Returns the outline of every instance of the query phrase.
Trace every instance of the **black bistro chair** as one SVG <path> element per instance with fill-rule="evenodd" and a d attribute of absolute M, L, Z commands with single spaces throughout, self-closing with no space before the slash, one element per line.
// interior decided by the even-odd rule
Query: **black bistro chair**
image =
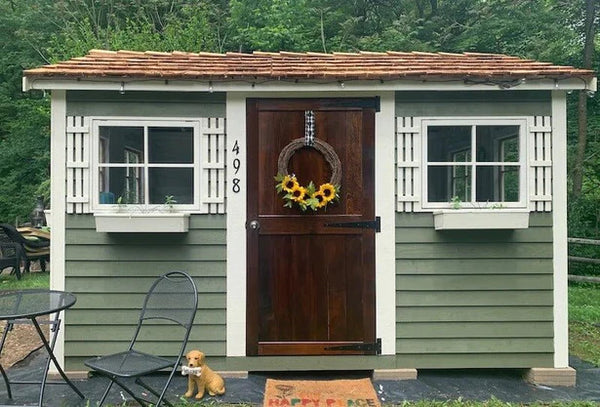
<path fill-rule="evenodd" d="M 12 267 L 11 274 L 15 274 L 19 281 L 21 278 L 21 264 L 25 257 L 22 248 L 22 246 L 16 243 L 6 234 L 0 228 L 0 272 L 2 272 L 5 268 Z"/>
<path fill-rule="evenodd" d="M 182 358 L 190 333 L 196 312 L 198 300 L 197 289 L 192 279 L 187 273 L 179 271 L 173 271 L 162 275 L 154 282 L 145 298 L 134 335 L 127 350 L 119 353 L 94 358 L 84 362 L 87 367 L 111 380 L 100 401 L 99 406 L 103 404 L 114 382 L 124 390 L 142 406 L 151 403 L 158 407 L 164 401 L 166 405 L 173 406 L 165 398 L 166 391 Z M 163 328 L 166 324 L 171 328 L 168 332 L 175 332 L 176 327 L 180 334 L 181 346 L 177 355 L 174 359 L 149 354 L 136 349 L 136 342 L 142 329 L 147 330 L 149 325 L 153 325 L 156 321 L 160 321 Z M 170 374 L 164 387 L 160 393 L 141 380 L 141 376 L 157 372 L 164 369 L 170 369 Z M 135 383 L 141 386 L 158 398 L 156 403 L 144 399 L 134 393 L 121 379 L 135 378 Z"/>

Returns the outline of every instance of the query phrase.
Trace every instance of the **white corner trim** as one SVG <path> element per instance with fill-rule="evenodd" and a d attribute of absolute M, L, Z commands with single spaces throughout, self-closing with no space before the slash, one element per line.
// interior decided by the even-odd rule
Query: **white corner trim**
<path fill-rule="evenodd" d="M 66 92 L 62 90 L 53 90 L 51 97 L 51 143 L 50 147 L 51 161 L 51 207 L 52 241 L 50 247 L 50 288 L 54 290 L 65 290 L 65 251 L 66 219 L 65 215 L 66 209 L 66 186 L 65 182 L 66 178 Z M 64 367 L 64 335 L 66 318 L 63 316 L 62 327 L 59 334 L 54 352 L 59 363 Z M 51 364 L 49 373 L 58 373 L 55 366 Z"/>
<path fill-rule="evenodd" d="M 246 200 L 247 161 L 246 138 L 246 94 L 228 93 L 226 101 L 227 134 L 226 167 L 232 168 L 231 162 L 236 158 L 234 150 L 235 143 L 239 147 L 240 171 L 236 174 L 233 170 L 226 171 L 226 181 L 227 189 L 225 193 L 227 206 L 227 225 L 226 238 L 227 244 L 226 313 L 226 356 L 246 356 L 246 284 L 247 276 L 246 235 L 245 224 L 247 215 Z M 240 179 L 240 189 L 238 193 L 232 193 L 233 177 Z"/>
<path fill-rule="evenodd" d="M 567 249 L 567 131 L 566 104 L 566 91 L 552 91 L 552 148 L 553 174 L 552 178 L 553 204 L 552 212 L 553 216 L 553 261 L 554 331 L 554 368 L 565 368 L 569 366 L 568 353 L 568 272 Z"/>
<path fill-rule="evenodd" d="M 382 355 L 394 355 L 396 350 L 396 323 L 395 244 L 395 153 L 392 147 L 395 143 L 395 92 L 381 92 L 380 97 L 380 112 L 376 113 L 375 134 L 375 209 L 376 215 L 381 217 L 381 232 L 376 235 L 376 325 L 377 337 L 382 338 Z"/>

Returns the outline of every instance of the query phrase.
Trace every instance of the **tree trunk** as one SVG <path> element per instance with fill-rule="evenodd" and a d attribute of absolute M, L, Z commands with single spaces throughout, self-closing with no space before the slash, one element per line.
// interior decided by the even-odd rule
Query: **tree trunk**
<path fill-rule="evenodd" d="M 587 140 L 587 96 L 585 91 L 580 91 L 578 105 L 578 139 L 577 154 L 574 167 L 573 180 L 573 188 L 572 192 L 575 197 L 580 197 L 582 190 L 585 155 Z M 591 69 L 593 59 L 595 28 L 594 24 L 595 14 L 595 0 L 586 0 L 586 7 L 584 41 L 583 69 Z"/>
<path fill-rule="evenodd" d="M 438 0 L 430 0 L 431 11 L 431 15 L 434 16 L 438 14 Z"/>

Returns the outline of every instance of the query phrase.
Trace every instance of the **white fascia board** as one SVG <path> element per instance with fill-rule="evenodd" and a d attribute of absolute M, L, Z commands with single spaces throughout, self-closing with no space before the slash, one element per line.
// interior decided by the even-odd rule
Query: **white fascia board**
<path fill-rule="evenodd" d="M 334 91 L 338 92 L 359 91 L 407 91 L 430 90 L 446 91 L 469 90 L 477 91 L 486 90 L 494 90 L 501 91 L 505 90 L 496 85 L 484 84 L 465 84 L 463 80 L 449 81 L 398 80 L 384 81 L 377 80 L 325 81 L 316 81 L 296 82 L 285 80 L 273 80 L 263 81 L 257 79 L 254 83 L 250 80 L 211 81 L 205 80 L 149 80 L 130 78 L 59 79 L 55 78 L 33 78 L 23 77 L 23 90 L 41 89 L 82 90 L 145 91 L 209 92 L 209 84 L 212 92 L 230 92 L 228 91 L 255 93 L 265 92 L 316 91 Z M 585 79 L 581 78 L 570 78 L 558 80 L 548 79 L 530 80 L 513 87 L 507 90 L 585 90 L 596 91 L 597 85 L 596 78 Z"/>

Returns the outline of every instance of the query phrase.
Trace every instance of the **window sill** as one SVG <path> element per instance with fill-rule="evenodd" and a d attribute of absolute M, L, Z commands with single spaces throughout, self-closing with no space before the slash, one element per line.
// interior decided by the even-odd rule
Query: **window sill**
<path fill-rule="evenodd" d="M 94 215 L 97 232 L 122 233 L 176 233 L 187 232 L 189 228 L 189 213 L 95 213 Z"/>
<path fill-rule="evenodd" d="M 485 229 L 526 229 L 529 225 L 529 211 L 524 209 L 520 210 L 508 209 L 485 209 L 469 210 L 454 209 L 450 210 L 442 210 L 433 212 L 435 230 L 462 230 Z"/>

